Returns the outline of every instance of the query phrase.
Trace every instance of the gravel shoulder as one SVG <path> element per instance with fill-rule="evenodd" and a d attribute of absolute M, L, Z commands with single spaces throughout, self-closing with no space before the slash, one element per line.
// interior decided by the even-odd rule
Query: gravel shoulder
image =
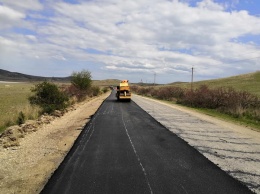
<path fill-rule="evenodd" d="M 19 193 L 23 194 L 30 193 L 39 193 L 52 174 L 62 161 L 72 146 L 83 128 L 105 99 L 108 97 L 109 93 L 103 95 L 76 105 L 73 110 L 71 110 L 62 116 L 56 118 L 48 124 L 41 125 L 34 132 L 30 132 L 20 139 L 19 146 L 15 146 L 6 148 L 0 147 L 0 193 Z"/>

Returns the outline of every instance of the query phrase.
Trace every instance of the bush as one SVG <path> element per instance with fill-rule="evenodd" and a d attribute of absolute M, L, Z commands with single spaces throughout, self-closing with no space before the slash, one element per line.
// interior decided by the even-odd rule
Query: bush
<path fill-rule="evenodd" d="M 91 79 L 92 75 L 91 77 L 91 72 L 90 72 L 86 70 L 82 70 L 81 72 L 73 72 L 71 76 L 71 81 L 72 85 L 73 85 L 80 90 L 84 91 L 88 91 L 86 90 L 90 89 L 92 81 Z"/>
<path fill-rule="evenodd" d="M 68 96 L 72 98 L 75 97 L 76 97 L 77 101 L 81 101 L 85 99 L 87 94 L 87 91 L 83 91 L 78 88 L 74 85 L 71 85 L 67 87 L 64 90 L 64 91 Z"/>
<path fill-rule="evenodd" d="M 23 112 L 21 112 L 23 111 L 19 112 L 19 115 L 17 119 L 17 124 L 20 125 L 25 123 L 25 116 Z"/>
<path fill-rule="evenodd" d="M 35 93 L 34 94 L 34 95 L 28 98 L 31 104 L 40 106 L 42 108 L 42 112 L 45 113 L 49 113 L 49 114 L 54 112 L 54 110 L 61 110 L 65 109 L 68 105 L 69 98 L 68 97 L 64 92 L 59 90 L 59 89 L 55 84 L 51 83 L 45 81 L 39 84 L 35 85 L 36 86 L 30 90 Z"/>
<path fill-rule="evenodd" d="M 88 96 L 92 96 L 94 95 L 93 92 L 96 96 L 96 92 L 93 91 L 93 89 L 91 86 L 92 82 L 91 77 L 91 72 L 90 72 L 86 70 L 82 70 L 81 72 L 73 72 L 71 76 L 71 81 L 72 85 L 65 89 L 65 92 L 71 97 L 75 96 L 76 97 L 78 101 L 82 101 Z"/>
<path fill-rule="evenodd" d="M 97 86 L 92 86 L 89 93 L 90 96 L 98 96 L 100 93 L 100 88 Z"/>
<path fill-rule="evenodd" d="M 189 90 L 178 87 L 163 87 L 159 88 L 149 87 L 145 87 L 133 86 L 131 90 L 140 95 L 150 96 L 156 98 L 164 100 L 173 101 L 177 100 L 177 104 L 178 103 L 188 106 L 199 108 L 214 109 L 218 111 L 232 116 L 236 118 L 244 118 L 248 120 L 252 120 L 258 123 L 260 122 L 260 101 L 259 97 L 244 91 L 236 91 L 232 88 L 223 88 L 223 87 L 212 89 L 205 85 L 203 85 L 198 88 L 194 90 Z"/>
<path fill-rule="evenodd" d="M 102 87 L 102 92 L 104 93 L 108 92 L 109 88 L 108 87 L 104 87 L 103 89 Z"/>

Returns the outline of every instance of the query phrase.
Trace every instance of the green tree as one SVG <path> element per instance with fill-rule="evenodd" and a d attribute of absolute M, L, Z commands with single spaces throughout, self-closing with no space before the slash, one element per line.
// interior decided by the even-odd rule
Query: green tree
<path fill-rule="evenodd" d="M 31 104 L 39 105 L 42 109 L 43 113 L 51 113 L 55 111 L 53 110 L 61 110 L 65 109 L 68 105 L 69 98 L 68 97 L 64 92 L 59 90 L 58 86 L 52 83 L 50 83 L 46 81 L 42 82 L 42 83 L 35 85 L 36 86 L 30 90 L 35 93 L 34 94 L 34 95 L 29 97 L 29 100 Z"/>
<path fill-rule="evenodd" d="M 82 91 L 86 91 L 90 89 L 91 87 L 92 82 L 91 77 L 92 79 L 91 72 L 86 70 L 82 70 L 81 72 L 73 72 L 71 76 L 71 83 L 77 88 Z"/>

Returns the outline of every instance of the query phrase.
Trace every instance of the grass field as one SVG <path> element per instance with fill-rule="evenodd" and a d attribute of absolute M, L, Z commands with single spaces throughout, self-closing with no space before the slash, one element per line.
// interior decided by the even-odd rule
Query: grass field
<path fill-rule="evenodd" d="M 31 106 L 28 100 L 28 97 L 32 94 L 31 89 L 32 88 L 38 83 L 36 82 L 29 83 L 23 82 L 0 82 L 0 134 L 7 127 L 16 124 L 19 114 L 22 111 L 24 114 L 26 119 L 34 119 L 38 117 L 39 108 Z M 107 86 L 112 85 L 116 83 L 120 83 L 116 80 L 103 80 L 99 81 L 94 81 L 93 85 L 102 87 L 103 86 Z M 58 85 L 68 85 L 71 83 L 67 82 L 69 83 L 64 82 L 60 83 L 55 83 Z"/>
<path fill-rule="evenodd" d="M 35 85 L 32 83 L 10 83 L 6 82 L 8 83 L 0 83 L 0 132 L 3 131 L 6 126 L 9 126 L 16 123 L 20 111 L 21 112 L 22 111 L 25 115 L 27 119 L 32 119 L 38 116 L 38 110 L 36 107 L 32 107 L 29 103 L 28 98 L 31 93 L 30 89 Z"/>
<path fill-rule="evenodd" d="M 226 78 L 220 79 L 216 79 L 204 81 L 194 82 L 193 86 L 195 87 L 193 88 L 197 88 L 201 85 L 206 85 L 210 87 L 210 88 L 223 87 L 231 87 L 235 89 L 236 90 L 242 91 L 246 91 L 256 95 L 260 96 L 260 71 L 257 72 L 248 74 L 246 74 L 240 75 Z M 175 86 L 188 88 L 192 87 L 190 83 L 175 83 L 170 85 Z"/>

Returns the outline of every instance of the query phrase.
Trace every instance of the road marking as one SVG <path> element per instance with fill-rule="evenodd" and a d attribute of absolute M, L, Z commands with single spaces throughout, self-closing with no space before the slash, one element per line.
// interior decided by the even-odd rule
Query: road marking
<path fill-rule="evenodd" d="M 151 194 L 153 194 L 153 193 L 149 180 L 147 176 L 147 174 L 144 167 L 143 166 L 139 157 L 132 141 L 129 135 L 124 119 L 123 114 L 122 112 L 122 119 L 126 133 L 133 149 L 138 161 L 140 166 L 141 166 L 143 172 L 148 186 Z"/>

